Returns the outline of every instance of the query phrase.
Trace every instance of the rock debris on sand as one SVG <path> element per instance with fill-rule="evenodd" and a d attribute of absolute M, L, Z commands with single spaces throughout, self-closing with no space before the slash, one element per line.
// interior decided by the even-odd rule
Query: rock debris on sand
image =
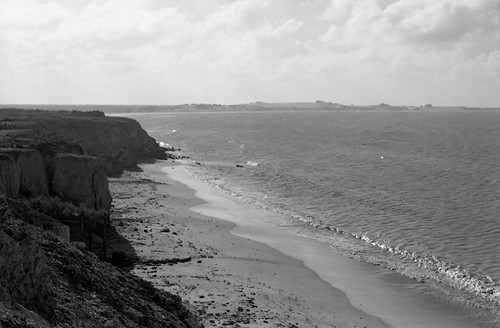
<path fill-rule="evenodd" d="M 151 282 L 157 287 L 180 296 L 192 305 L 206 327 L 375 327 L 385 327 L 382 323 L 352 308 L 341 293 L 322 280 L 300 262 L 286 256 L 264 245 L 229 234 L 231 223 L 199 215 L 188 209 L 202 202 L 186 186 L 168 179 L 161 169 L 167 164 L 161 163 L 143 166 L 144 172 L 128 172 L 118 179 L 111 179 L 110 187 L 113 197 L 112 223 L 121 234 L 130 241 L 139 258 L 133 269 L 133 273 Z"/>

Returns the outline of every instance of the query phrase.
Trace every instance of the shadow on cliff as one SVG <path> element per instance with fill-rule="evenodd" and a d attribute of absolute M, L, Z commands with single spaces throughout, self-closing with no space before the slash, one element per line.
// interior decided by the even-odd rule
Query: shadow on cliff
<path fill-rule="evenodd" d="M 26 206 L 16 206 L 17 202 L 10 202 L 0 196 L 0 327 L 116 327 L 199 327 L 194 316 L 183 304 L 178 296 L 156 289 L 149 283 L 123 270 L 101 261 L 92 253 L 84 251 L 65 241 L 59 236 L 22 220 L 33 216 L 33 210 Z"/>
<path fill-rule="evenodd" d="M 131 265 L 137 257 L 131 245 L 112 228 L 110 220 L 111 197 L 109 191 L 107 176 L 117 177 L 125 170 L 139 171 L 138 162 L 149 162 L 167 157 L 165 150 L 158 145 L 155 140 L 146 133 L 135 120 L 117 117 L 107 117 L 101 112 L 21 110 L 12 108 L 0 109 L 0 126 L 2 130 L 0 137 L 0 194 L 23 201 L 39 212 L 57 219 L 64 226 L 52 229 L 60 236 L 85 248 L 121 267 Z"/>
<path fill-rule="evenodd" d="M 179 297 L 156 290 L 151 285 L 122 269 L 131 266 L 138 257 L 127 239 L 118 234 L 111 224 L 111 199 L 107 176 L 118 176 L 125 170 L 137 170 L 139 161 L 167 158 L 166 152 L 134 120 L 115 117 L 111 118 L 98 111 L 85 113 L 64 111 L 49 112 L 34 110 L 0 109 L 0 327 L 50 327 L 54 326 L 117 327 L 198 327 L 196 320 L 184 306 Z"/>

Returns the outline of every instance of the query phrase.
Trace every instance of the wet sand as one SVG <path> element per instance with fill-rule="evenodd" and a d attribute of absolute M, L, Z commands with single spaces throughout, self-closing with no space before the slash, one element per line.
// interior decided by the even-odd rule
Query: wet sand
<path fill-rule="evenodd" d="M 110 186 L 114 200 L 113 224 L 131 242 L 142 262 L 135 267 L 134 273 L 152 282 L 158 287 L 179 295 L 193 305 L 207 327 L 391 327 L 474 327 L 474 324 L 461 315 L 414 292 L 419 288 L 420 283 L 382 268 L 335 255 L 328 244 L 292 233 L 293 227 L 276 225 L 280 221 L 279 214 L 257 208 L 224 193 L 189 175 L 181 164 L 159 162 L 143 166 L 144 173 L 129 172 L 119 179 L 112 179 Z"/>
<path fill-rule="evenodd" d="M 239 231 L 233 223 L 197 213 L 196 207 L 205 204 L 184 184 L 169 178 L 163 170 L 166 164 L 162 162 L 143 166 L 144 172 L 128 172 L 118 179 L 111 179 L 110 186 L 114 200 L 112 219 L 119 232 L 130 241 L 142 262 L 136 265 L 133 272 L 160 288 L 179 295 L 190 303 L 203 320 L 203 324 L 208 327 L 388 327 L 383 321 L 352 306 L 346 295 L 323 280 L 301 261 L 286 255 L 262 243 L 237 235 Z"/>

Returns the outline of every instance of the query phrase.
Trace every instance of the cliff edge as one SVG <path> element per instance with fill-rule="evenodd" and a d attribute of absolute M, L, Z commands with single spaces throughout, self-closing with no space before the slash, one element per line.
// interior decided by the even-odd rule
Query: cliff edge
<path fill-rule="evenodd" d="M 198 327 L 196 319 L 183 304 L 180 297 L 155 289 L 152 285 L 129 273 L 99 260 L 94 254 L 77 248 L 53 233 L 24 222 L 5 199 L 0 199 L 0 327 L 184 327 Z"/>
<path fill-rule="evenodd" d="M 97 111 L 88 112 L 66 111 L 23 110 L 11 108 L 0 109 L 0 146 L 7 146 L 17 148 L 34 148 L 39 150 L 45 155 L 52 156 L 56 153 L 66 152 L 94 156 L 101 160 L 108 176 L 120 174 L 125 169 L 137 169 L 137 162 L 148 159 L 164 159 L 168 156 L 163 148 L 159 147 L 154 138 L 150 137 L 142 128 L 138 122 L 132 119 L 117 117 L 107 117 L 104 113 Z"/>
<path fill-rule="evenodd" d="M 99 112 L 82 113 L 65 111 L 49 112 L 34 110 L 2 109 L 0 113 L 0 327 L 198 327 L 196 319 L 177 296 L 156 290 L 150 284 L 111 264 L 114 254 L 108 240 L 117 240 L 117 235 L 110 225 L 111 198 L 106 175 L 117 175 L 124 169 L 137 169 L 137 163 L 142 160 L 166 157 L 165 151 L 133 120 L 121 118 L 110 118 Z"/>

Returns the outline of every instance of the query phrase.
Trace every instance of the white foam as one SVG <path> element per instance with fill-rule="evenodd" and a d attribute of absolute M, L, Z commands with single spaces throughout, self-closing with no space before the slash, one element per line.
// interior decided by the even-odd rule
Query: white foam
<path fill-rule="evenodd" d="M 271 212 L 265 208 L 258 208 L 233 197 L 219 189 L 212 188 L 207 182 L 198 180 L 193 176 L 188 174 L 184 167 L 178 166 L 165 171 L 172 179 L 182 182 L 195 191 L 197 197 L 207 202 L 191 209 L 196 212 L 231 222 L 236 225 L 230 233 L 263 243 L 287 255 L 303 261 L 305 265 L 314 271 L 324 280 L 346 293 L 352 305 L 370 314 L 378 317 L 395 327 L 415 328 L 432 327 L 469 327 L 471 323 L 461 315 L 439 307 L 421 294 L 417 294 L 408 286 L 417 285 L 414 281 L 400 277 L 396 278 L 404 282 L 395 284 L 394 279 L 388 279 L 394 273 L 380 267 L 352 260 L 332 253 L 329 244 L 289 232 L 291 227 L 283 226 L 277 226 L 274 222 L 280 222 L 279 213 Z"/>

